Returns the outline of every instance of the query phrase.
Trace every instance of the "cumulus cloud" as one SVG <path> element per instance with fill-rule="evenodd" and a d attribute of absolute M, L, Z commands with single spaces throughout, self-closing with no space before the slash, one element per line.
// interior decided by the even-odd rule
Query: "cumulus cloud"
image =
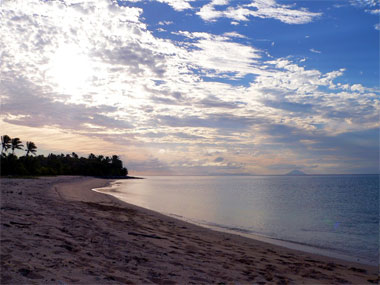
<path fill-rule="evenodd" d="M 289 5 L 284 5 L 276 3 L 274 0 L 267 1 L 261 0 L 254 0 L 247 4 L 239 4 L 234 1 L 222 0 L 213 0 L 202 7 L 197 13 L 204 21 L 213 21 L 223 17 L 231 19 L 235 22 L 248 21 L 249 17 L 268 18 L 272 18 L 288 24 L 304 24 L 313 21 L 314 18 L 321 16 L 321 14 L 319 13 L 307 11 L 306 9 L 292 9 L 293 7 Z M 220 8 L 218 10 L 214 7 Z"/>
<path fill-rule="evenodd" d="M 174 23 L 171 21 L 160 21 L 159 20 L 158 25 L 162 25 L 162 26 L 166 25 L 170 25 Z"/>
<path fill-rule="evenodd" d="M 349 0 L 350 4 L 354 6 L 364 7 L 368 6 L 372 7 L 376 5 L 376 4 L 380 2 L 377 0 Z"/>
<path fill-rule="evenodd" d="M 247 37 L 236 32 L 227 32 L 223 34 L 224 36 L 232 38 L 247 38 Z"/>
<path fill-rule="evenodd" d="M 166 3 L 170 6 L 175 10 L 180 11 L 192 8 L 189 2 L 194 1 L 192 0 L 157 0 L 157 1 L 162 3 Z"/>
<path fill-rule="evenodd" d="M 261 68 L 256 64 L 261 55 L 261 51 L 250 46 L 241 44 L 230 40 L 231 34 L 222 36 L 215 35 L 207 33 L 192 33 L 185 31 L 180 31 L 178 34 L 193 40 L 188 46 L 188 51 L 183 57 L 188 61 L 189 65 L 195 66 L 206 72 L 208 76 L 217 76 L 223 74 L 231 77 L 240 77 L 250 73 L 255 72 L 255 68 Z"/>

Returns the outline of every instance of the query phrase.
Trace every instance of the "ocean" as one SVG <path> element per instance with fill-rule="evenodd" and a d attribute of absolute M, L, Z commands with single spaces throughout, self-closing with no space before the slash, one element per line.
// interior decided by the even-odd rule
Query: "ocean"
<path fill-rule="evenodd" d="M 311 176 L 151 176 L 141 180 L 118 180 L 110 187 L 97 190 L 108 193 L 124 201 L 190 222 L 217 230 L 235 233 L 296 249 L 368 264 L 378 264 L 379 258 L 379 175 L 339 175 Z"/>

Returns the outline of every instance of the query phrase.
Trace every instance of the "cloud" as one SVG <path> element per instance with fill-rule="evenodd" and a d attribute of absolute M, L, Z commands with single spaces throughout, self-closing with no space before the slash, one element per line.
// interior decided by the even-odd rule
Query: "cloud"
<path fill-rule="evenodd" d="M 132 124 L 125 120 L 119 120 L 110 115 L 118 110 L 117 108 L 107 105 L 101 105 L 94 107 L 87 106 L 83 104 L 75 104 L 58 102 L 48 96 L 50 95 L 28 81 L 22 79 L 18 79 L 11 82 L 2 82 L 1 86 L 2 100 L 2 116 L 5 122 L 11 123 L 17 125 L 21 125 L 33 127 L 56 126 L 73 131 L 95 132 L 100 130 L 121 129 L 128 129 L 132 127 Z"/>
<path fill-rule="evenodd" d="M 15 129 L 37 135 L 43 130 L 47 132 L 60 128 L 63 132 L 87 137 L 90 152 L 101 153 L 103 143 L 112 142 L 131 163 L 128 168 L 153 173 L 155 168 L 160 173 L 195 173 L 202 171 L 209 173 L 267 173 L 269 165 L 288 164 L 311 166 L 318 164 L 319 170 L 327 169 L 333 163 L 343 166 L 338 160 L 347 161 L 347 165 L 357 165 L 349 150 L 368 168 L 373 166 L 373 159 L 365 164 L 364 151 L 375 153 L 373 130 L 378 127 L 379 89 L 346 80 L 344 68 L 326 72 L 300 65 L 290 58 L 267 57 L 266 52 L 252 45 L 238 32 L 219 34 L 208 32 L 178 31 L 171 37 L 162 38 L 151 31 L 144 21 L 141 8 L 130 7 L 126 0 L 122 7 L 111 1 L 82 2 L 62 1 L 18 1 L 7 1 L 2 4 L 0 33 L 1 39 L 0 78 L 1 122 Z M 209 19 L 249 17 L 271 18 L 286 22 L 311 21 L 317 17 L 315 13 L 270 1 L 252 1 L 249 5 L 226 1 L 211 1 L 210 6 L 218 16 Z M 358 134 L 372 143 L 368 145 L 358 139 Z M 213 161 L 221 156 L 224 161 Z M 362 146 L 363 152 L 354 149 Z M 209 148 L 218 151 L 208 153 Z"/>
<path fill-rule="evenodd" d="M 214 162 L 223 162 L 224 160 L 224 158 L 222 157 L 218 157 L 214 159 Z"/>
<path fill-rule="evenodd" d="M 101 52 L 104 60 L 109 62 L 114 65 L 124 65 L 129 67 L 128 70 L 131 73 L 141 76 L 144 75 L 140 73 L 144 73 L 148 68 L 152 72 L 159 77 L 163 76 L 165 72 L 165 66 L 164 55 L 157 52 L 156 53 L 151 49 L 144 47 L 137 43 L 129 43 L 119 48 L 117 47 L 111 50 L 102 50 Z M 142 65 L 145 68 L 141 68 Z"/>
<path fill-rule="evenodd" d="M 228 74 L 232 77 L 241 77 L 255 71 L 254 65 L 261 56 L 260 50 L 253 48 L 253 47 L 230 41 L 228 37 L 219 36 L 206 33 L 191 33 L 184 31 L 180 31 L 179 34 L 193 40 L 192 43 L 188 44 L 188 54 L 184 55 L 189 64 L 200 68 L 199 72 L 205 69 L 207 76 L 217 76 L 221 74 Z"/>
<path fill-rule="evenodd" d="M 291 112 L 304 112 L 308 114 L 311 114 L 313 104 L 301 103 L 299 103 L 282 101 L 268 100 L 264 100 L 263 103 L 267 106 L 271 107 L 272 108 L 285 110 Z"/>
<path fill-rule="evenodd" d="M 185 9 L 190 9 L 193 7 L 188 3 L 194 0 L 157 0 L 157 1 L 162 3 L 166 3 L 174 9 L 174 10 L 178 11 L 187 10 Z"/>
<path fill-rule="evenodd" d="M 142 175 L 149 175 L 156 174 L 154 175 L 161 174 L 166 175 L 175 174 L 175 170 L 174 170 L 164 162 L 163 162 L 158 159 L 154 157 L 148 157 L 150 158 L 145 158 L 142 160 L 134 160 L 128 159 L 124 161 L 127 161 L 126 165 L 125 165 L 129 171 L 129 175 Z"/>
<path fill-rule="evenodd" d="M 247 37 L 236 32 L 227 32 L 222 35 L 228 37 L 233 38 L 247 38 Z"/>
<path fill-rule="evenodd" d="M 313 48 L 311 48 L 310 51 L 317 54 L 321 54 L 322 52 Z"/>
<path fill-rule="evenodd" d="M 233 109 L 242 107 L 246 103 L 237 101 L 233 102 L 227 102 L 223 101 L 215 96 L 210 96 L 208 97 L 203 99 L 199 102 L 202 106 L 212 108 L 222 108 Z"/>
<path fill-rule="evenodd" d="M 319 166 L 317 165 L 306 165 L 288 164 L 275 164 L 268 166 L 269 169 L 278 170 L 284 171 L 283 172 L 292 170 L 296 169 L 300 170 L 301 169 L 305 170 L 306 169 L 311 169 L 316 168 Z"/>
<path fill-rule="evenodd" d="M 366 11 L 374 15 L 380 15 L 380 9 L 375 9 L 373 10 L 368 10 Z"/>
<path fill-rule="evenodd" d="M 163 25 L 161 26 L 166 25 L 172 25 L 173 23 L 173 21 L 160 21 L 159 20 L 158 25 Z"/>
<path fill-rule="evenodd" d="M 267 18 L 271 18 L 279 20 L 284 23 L 291 24 L 303 24 L 311 22 L 315 18 L 316 18 L 322 15 L 320 13 L 310 12 L 305 9 L 291 9 L 293 6 L 278 4 L 273 0 L 268 1 L 258 0 L 254 0 L 247 4 L 235 4 L 235 1 L 221 0 L 214 0 L 203 6 L 197 13 L 204 21 L 214 21 L 219 18 L 225 17 L 234 20 L 235 22 L 248 21 L 250 17 Z M 224 6 L 224 8 L 216 10 L 215 6 Z"/>
<path fill-rule="evenodd" d="M 170 134 L 174 136 L 182 139 L 193 140 L 205 139 L 205 137 L 197 135 L 190 134 L 182 132 L 177 132 L 179 133 Z"/>
<path fill-rule="evenodd" d="M 246 117 L 242 117 L 229 114 L 211 114 L 206 117 L 202 118 L 197 116 L 185 116 L 181 117 L 166 115 L 161 115 L 157 117 L 160 124 L 162 124 L 173 127 L 196 127 L 211 128 L 231 130 L 241 129 L 241 130 L 249 128 L 253 124 L 260 121 L 258 119 Z"/>
<path fill-rule="evenodd" d="M 379 14 L 380 8 L 380 1 L 376 0 L 350 0 L 349 3 L 353 6 L 355 7 L 364 9 L 365 12 L 376 15 Z"/>

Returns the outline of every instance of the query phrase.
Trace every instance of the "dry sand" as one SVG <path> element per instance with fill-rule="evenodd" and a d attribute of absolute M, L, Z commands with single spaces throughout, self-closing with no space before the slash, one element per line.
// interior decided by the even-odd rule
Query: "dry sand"
<path fill-rule="evenodd" d="M 292 250 L 250 239 L 206 229 L 164 216 L 154 212 L 124 203 L 108 195 L 91 191 L 91 188 L 104 186 L 110 181 L 98 179 L 81 177 L 57 177 L 36 179 L 0 179 L 1 185 L 1 284 L 178 284 L 329 284 L 348 283 L 361 284 L 378 282 L 378 268 L 328 258 Z"/>

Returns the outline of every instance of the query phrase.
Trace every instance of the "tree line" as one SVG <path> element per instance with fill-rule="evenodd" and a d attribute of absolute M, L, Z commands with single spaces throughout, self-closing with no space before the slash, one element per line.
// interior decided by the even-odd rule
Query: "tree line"
<path fill-rule="evenodd" d="M 0 172 L 1 176 L 17 175 L 22 176 L 69 175 L 102 176 L 128 176 L 128 170 L 123 166 L 122 162 L 116 154 L 110 157 L 101 155 L 97 156 L 91 153 L 87 158 L 83 157 L 79 157 L 76 153 L 55 155 L 51 153 L 46 157 L 43 155 L 36 155 L 37 150 L 37 146 L 32 142 L 27 141 L 25 149 L 20 138 L 11 138 L 7 135 L 3 135 L 1 139 L 2 148 L 1 153 L 1 167 Z M 19 157 L 14 154 L 15 149 L 24 150 L 27 154 Z M 11 150 L 10 154 L 7 150 Z"/>

